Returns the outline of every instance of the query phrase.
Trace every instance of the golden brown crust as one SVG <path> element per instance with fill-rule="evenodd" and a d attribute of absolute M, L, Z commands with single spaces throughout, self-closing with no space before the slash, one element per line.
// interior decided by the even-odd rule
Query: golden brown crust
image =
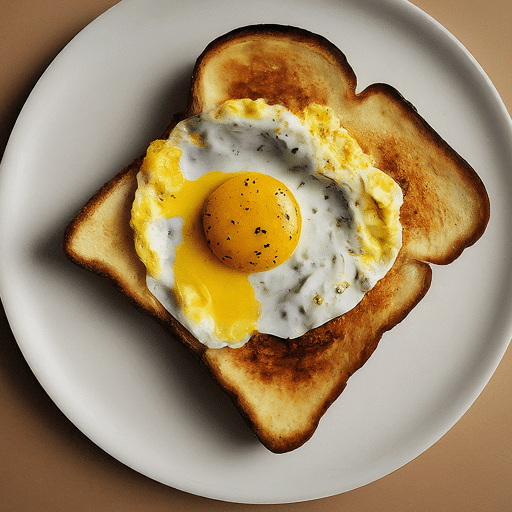
<path fill-rule="evenodd" d="M 70 260 L 87 270 L 106 278 L 118 288 L 136 307 L 158 320 L 163 327 L 188 347 L 199 358 L 206 348 L 200 343 L 177 321 L 170 315 L 152 295 L 147 288 L 145 278 L 145 268 L 136 253 L 133 241 L 133 234 L 129 222 L 131 207 L 137 185 L 136 176 L 142 161 L 140 156 L 105 184 L 86 204 L 65 230 L 63 242 L 64 251 Z"/>
<path fill-rule="evenodd" d="M 375 160 L 377 165 L 399 183 L 404 193 L 404 204 L 401 210 L 403 246 L 391 271 L 370 291 L 355 309 L 293 341 L 257 334 L 241 349 L 206 349 L 163 309 L 146 288 L 144 268 L 136 256 L 128 220 L 136 184 L 135 177 L 142 159 L 136 160 L 105 185 L 85 206 L 66 230 L 64 244 L 66 254 L 77 264 L 110 279 L 140 308 L 156 318 L 194 353 L 233 401 L 256 435 L 269 450 L 279 453 L 295 449 L 310 438 L 323 414 L 344 389 L 349 377 L 368 360 L 384 333 L 402 321 L 429 289 L 431 277 L 430 263 L 448 264 L 483 234 L 489 218 L 489 202 L 484 186 L 472 168 L 446 143 L 392 86 L 377 83 L 356 95 L 356 77 L 341 51 L 324 38 L 297 28 L 273 25 L 242 27 L 211 42 L 196 61 L 187 109 L 174 117 L 164 137 L 179 120 L 215 106 L 230 98 L 264 98 L 271 103 L 280 103 L 295 111 L 312 102 L 328 105 L 341 119 L 342 123 Z"/>
<path fill-rule="evenodd" d="M 290 447 L 297 448 L 310 438 L 323 414 L 345 388 L 348 378 L 365 363 L 375 349 L 383 334 L 403 319 L 425 295 L 431 283 L 431 267 L 424 262 L 406 261 L 401 256 L 392 269 L 363 300 L 356 308 L 295 340 L 284 340 L 271 336 L 259 334 L 241 348 L 235 350 L 228 348 L 217 350 L 208 349 L 204 355 L 205 362 L 216 379 L 244 413 L 247 421 L 267 448 L 277 453 L 289 451 Z M 270 405 L 262 401 L 260 397 L 273 397 Z M 239 382 L 243 378 L 245 393 L 240 393 Z M 303 407 L 309 403 L 315 403 L 315 407 Z M 272 418 L 267 414 L 272 405 Z M 415 283 L 405 287 L 404 282 Z"/>
<path fill-rule="evenodd" d="M 490 217 L 490 205 L 484 185 L 472 167 L 441 138 L 408 101 L 394 88 L 386 84 L 373 84 L 354 98 L 354 109 L 341 116 L 344 125 L 361 143 L 364 149 L 375 157 L 377 166 L 399 183 L 406 198 L 400 212 L 401 221 L 404 226 L 404 245 L 412 257 L 435 264 L 448 264 L 457 258 L 465 248 L 476 242 L 484 232 Z M 450 243 L 446 244 L 447 234 L 451 237 Z M 354 118 L 358 119 L 359 127 L 353 122 Z"/>
<path fill-rule="evenodd" d="M 337 92 L 328 85 L 339 79 L 341 87 L 337 90 L 344 90 L 349 97 L 355 95 L 356 77 L 345 56 L 339 49 L 322 36 L 294 27 L 268 24 L 239 28 L 211 42 L 199 57 L 193 72 L 188 114 L 194 114 L 206 110 L 231 98 L 247 98 L 256 99 L 263 97 L 270 103 L 279 103 L 294 111 L 305 107 L 313 102 L 330 105 Z M 288 52 L 291 44 L 315 54 L 317 63 L 322 62 L 323 71 L 336 77 L 329 77 L 329 84 L 325 79 L 325 75 L 318 75 L 318 69 L 311 63 L 301 58 L 301 52 Z M 240 59 L 239 45 L 248 45 L 252 54 L 250 63 Z M 261 45 L 270 45 L 269 49 L 260 53 Z M 224 76 L 230 77 L 229 81 L 218 80 Z M 212 89 L 205 93 L 205 87 Z"/>

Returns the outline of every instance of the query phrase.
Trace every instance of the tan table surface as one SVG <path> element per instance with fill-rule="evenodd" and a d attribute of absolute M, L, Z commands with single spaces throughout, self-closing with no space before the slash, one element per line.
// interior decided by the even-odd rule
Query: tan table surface
<path fill-rule="evenodd" d="M 404 511 L 427 512 L 454 511 L 503 512 L 512 510 L 512 346 L 508 351 L 488 385 L 464 417 L 439 441 L 423 454 L 399 470 L 365 487 L 333 497 L 297 504 L 267 506 L 224 503 L 187 494 L 157 483 L 127 468 L 109 456 L 85 437 L 64 416 L 48 397 L 29 369 L 16 344 L 2 309 L 0 315 L 0 512 L 165 511 L 357 511 Z M 112 0 L 0 0 L 0 154 L 2 154 L 18 113 L 32 88 L 49 63 L 72 37 L 96 17 L 117 2 Z M 453 33 L 477 59 L 492 80 L 508 108 L 512 113 L 512 2 L 508 0 L 414 0 L 415 4 L 435 18 Z"/>

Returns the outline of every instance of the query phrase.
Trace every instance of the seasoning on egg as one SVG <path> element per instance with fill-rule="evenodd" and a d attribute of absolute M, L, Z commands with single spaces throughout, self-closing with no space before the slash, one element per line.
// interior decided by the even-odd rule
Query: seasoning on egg
<path fill-rule="evenodd" d="M 335 286 L 335 293 L 337 294 L 341 294 L 346 290 L 348 289 L 350 285 L 347 281 L 344 282 Z"/>
<path fill-rule="evenodd" d="M 260 272 L 274 268 L 288 259 L 296 248 L 300 236 L 301 218 L 298 204 L 290 190 L 278 180 L 267 175 L 253 172 L 240 174 L 228 180 L 211 193 L 205 202 L 203 214 L 203 228 L 212 252 L 222 261 L 234 268 L 243 272 Z"/>
<path fill-rule="evenodd" d="M 321 305 L 323 302 L 323 298 L 320 294 L 316 294 L 313 299 L 313 302 L 318 305 Z"/>
<path fill-rule="evenodd" d="M 375 168 L 330 109 L 319 105 L 310 105 L 296 115 L 280 105 L 269 105 L 263 100 L 240 99 L 228 101 L 211 110 L 177 124 L 168 139 L 153 142 L 148 149 L 138 176 L 138 186 L 132 208 L 131 223 L 135 233 L 135 248 L 146 268 L 148 289 L 165 308 L 204 345 L 211 348 L 242 346 L 256 332 L 294 339 L 355 307 L 365 294 L 391 267 L 401 244 L 401 228 L 398 215 L 402 199 L 401 189 L 389 176 Z"/>

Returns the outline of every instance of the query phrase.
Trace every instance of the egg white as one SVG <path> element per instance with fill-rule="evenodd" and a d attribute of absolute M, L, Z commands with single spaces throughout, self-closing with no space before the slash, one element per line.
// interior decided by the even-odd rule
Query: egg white
<path fill-rule="evenodd" d="M 397 229 L 384 256 L 369 262 L 360 258 L 366 252 L 363 234 L 367 232 L 366 217 L 360 205 L 368 204 L 368 195 L 373 203 L 382 191 L 370 183 L 369 176 L 379 172 L 364 159 L 361 170 L 341 161 L 311 130 L 305 122 L 281 106 L 269 106 L 260 100 L 252 105 L 255 114 L 244 109 L 243 104 L 236 103 L 184 120 L 175 127 L 166 144 L 180 149 L 182 153 L 179 162 L 181 172 L 186 180 L 194 180 L 211 171 L 234 172 L 247 171 L 267 174 L 279 180 L 291 190 L 301 209 L 302 229 L 298 245 L 291 257 L 279 266 L 268 271 L 250 274 L 248 278 L 262 307 L 257 326 L 258 331 L 283 338 L 296 338 L 355 307 L 369 289 L 390 270 L 401 244 L 401 229 Z M 148 288 L 168 311 L 205 345 L 214 349 L 225 346 L 240 347 L 251 337 L 251 332 L 235 343 L 216 338 L 214 331 L 215 318 L 205 318 L 200 322 L 193 322 L 186 317 L 172 294 L 174 283 L 173 265 L 176 246 L 182 241 L 181 217 L 166 219 L 157 215 L 149 221 L 145 238 L 160 260 L 160 273 L 147 276 Z M 391 186 L 386 182 L 388 200 L 396 212 L 403 202 L 399 185 Z M 138 194 L 148 193 L 140 183 Z"/>

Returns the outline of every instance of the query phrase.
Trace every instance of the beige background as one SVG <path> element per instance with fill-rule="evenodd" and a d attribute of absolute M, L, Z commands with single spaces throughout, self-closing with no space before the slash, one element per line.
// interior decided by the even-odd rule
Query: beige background
<path fill-rule="evenodd" d="M 106 454 L 87 439 L 69 422 L 45 394 L 25 362 L 10 331 L 4 312 L 0 307 L 0 512 L 139 511 L 287 511 L 345 511 L 414 512 L 461 511 L 498 512 L 512 511 L 512 346 L 507 352 L 491 381 L 465 416 L 433 447 L 403 468 L 365 487 L 337 496 L 304 503 L 272 506 L 242 505 L 218 502 L 190 495 L 157 483 L 127 468 Z M 111 0 L 0 0 L 0 154 L 2 154 L 16 118 L 30 91 L 47 66 L 69 40 L 86 25 L 116 2 Z M 512 2 L 504 0 L 414 0 L 415 4 L 435 18 L 453 33 L 477 59 L 492 80 L 508 108 L 512 113 Z"/>

